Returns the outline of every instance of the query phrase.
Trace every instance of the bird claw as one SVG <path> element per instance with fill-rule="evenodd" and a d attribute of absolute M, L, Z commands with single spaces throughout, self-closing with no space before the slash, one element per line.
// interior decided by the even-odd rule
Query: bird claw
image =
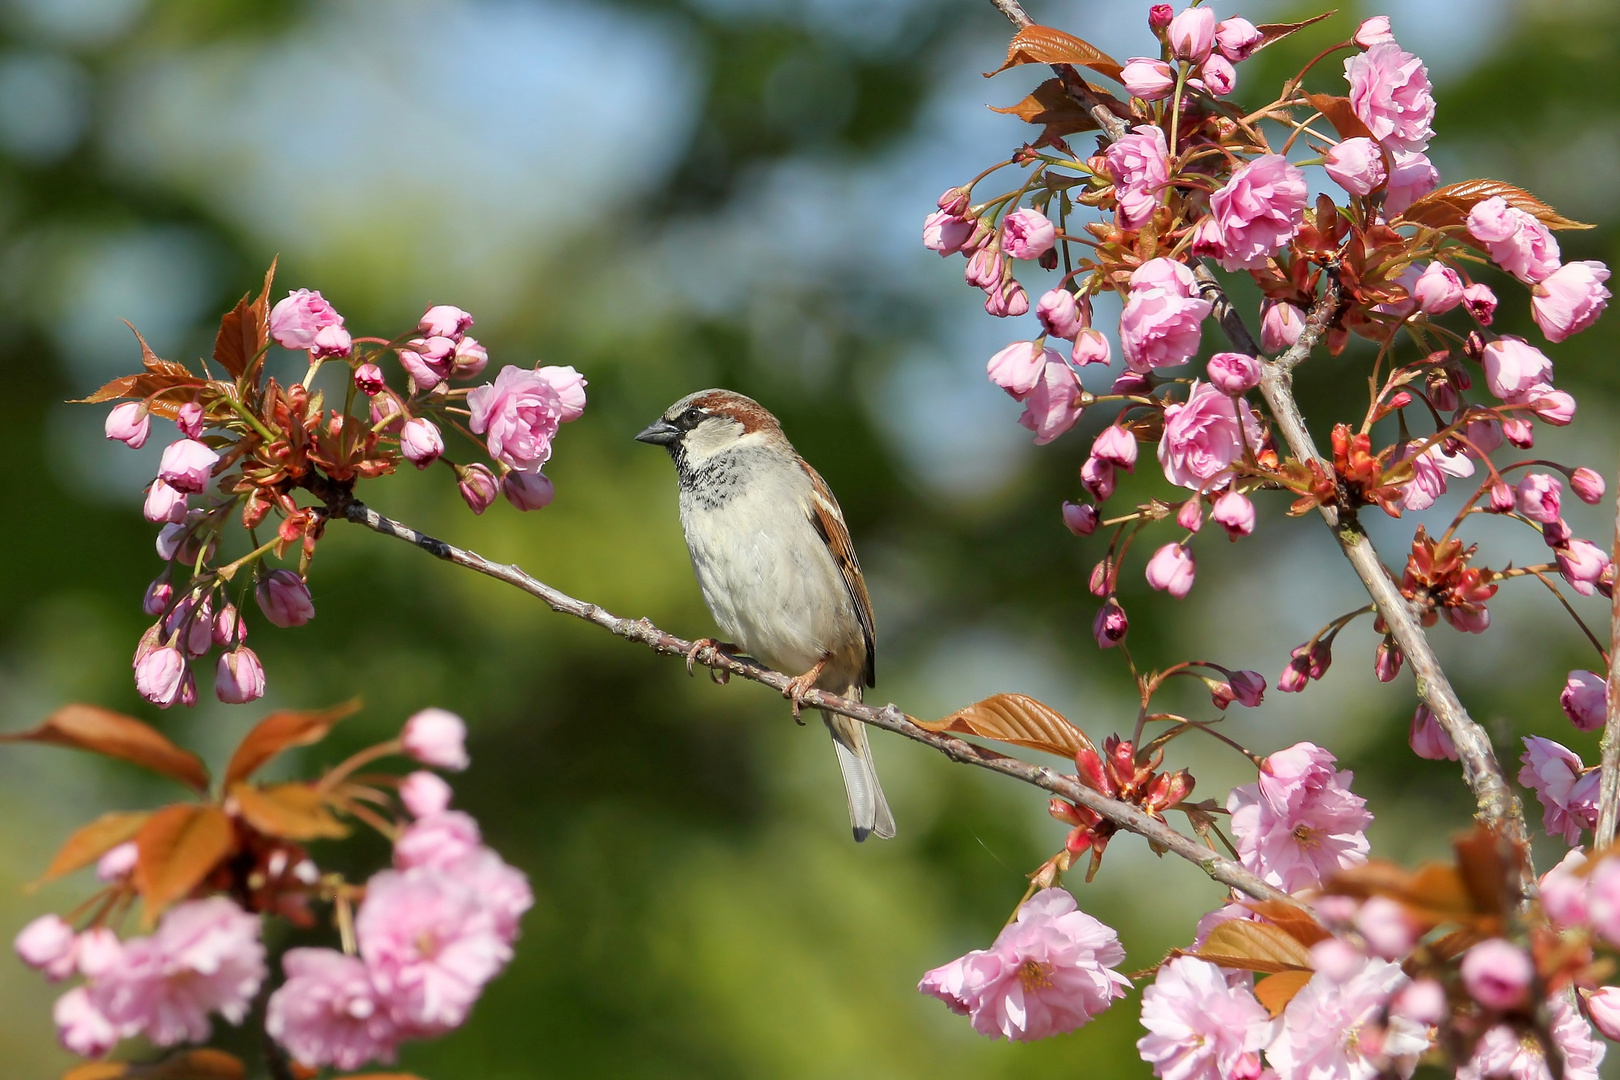
<path fill-rule="evenodd" d="M 795 722 L 802 726 L 804 722 L 799 715 L 806 695 L 814 689 L 814 685 L 831 659 L 831 654 L 822 657 L 811 670 L 789 680 L 782 693 L 792 702 L 792 714 Z"/>
<path fill-rule="evenodd" d="M 697 656 L 703 649 L 711 647 L 723 653 L 728 653 L 736 647 L 730 643 L 721 641 L 711 637 L 705 637 L 694 642 L 685 654 L 686 660 L 686 669 L 689 676 L 693 675 Z M 716 682 L 723 685 L 729 681 L 729 673 L 720 669 L 710 668 L 710 676 Z"/>

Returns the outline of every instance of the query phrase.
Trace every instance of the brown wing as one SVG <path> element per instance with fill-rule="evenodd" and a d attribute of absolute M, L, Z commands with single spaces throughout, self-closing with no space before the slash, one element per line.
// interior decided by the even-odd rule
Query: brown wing
<path fill-rule="evenodd" d="M 807 463 L 800 459 L 799 464 L 811 480 L 812 498 L 809 515 L 811 523 L 823 538 L 839 567 L 861 626 L 865 648 L 864 680 L 867 686 L 875 686 L 875 623 L 871 603 L 845 521 L 834 496 L 821 476 Z"/>

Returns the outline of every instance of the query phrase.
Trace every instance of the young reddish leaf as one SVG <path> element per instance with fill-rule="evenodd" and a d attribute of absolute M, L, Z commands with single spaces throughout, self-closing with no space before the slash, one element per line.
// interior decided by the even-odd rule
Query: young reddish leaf
<path fill-rule="evenodd" d="M 1259 980 L 1255 983 L 1254 990 L 1256 997 L 1267 1009 L 1273 1018 L 1280 1016 L 1291 1000 L 1310 980 L 1314 973 L 1310 971 L 1289 970 L 1276 973 Z"/>
<path fill-rule="evenodd" d="M 250 730 L 236 749 L 227 768 L 224 780 L 227 788 L 233 787 L 236 782 L 246 778 L 288 748 L 313 744 L 323 739 L 337 722 L 359 710 L 361 701 L 355 700 L 324 710 L 298 712 L 288 711 L 271 714 Z"/>
<path fill-rule="evenodd" d="M 245 293 L 232 310 L 223 316 L 215 341 L 213 356 L 233 379 L 242 376 L 256 350 L 252 340 L 256 337 L 250 301 Z"/>
<path fill-rule="evenodd" d="M 179 378 L 193 378 L 192 372 L 183 365 L 157 357 L 138 330 L 127 320 L 122 320 L 136 336 L 141 349 L 143 365 L 147 371 L 156 375 Z"/>
<path fill-rule="evenodd" d="M 1463 225 L 1474 205 L 1491 197 L 1502 197 L 1508 204 L 1534 216 L 1552 230 L 1584 230 L 1594 226 L 1563 217 L 1548 205 L 1522 189 L 1501 181 L 1485 179 L 1476 179 L 1444 186 L 1417 200 L 1400 217 L 1403 221 L 1439 228 Z"/>
<path fill-rule="evenodd" d="M 136 835 L 138 857 L 133 877 L 134 883 L 146 904 L 146 921 L 150 923 L 163 908 L 186 895 L 209 874 L 218 863 L 233 852 L 235 845 L 234 829 L 228 816 L 215 806 L 199 804 L 176 804 L 155 811 Z"/>
<path fill-rule="evenodd" d="M 170 397 L 188 398 L 200 388 L 208 385 L 208 381 L 187 372 L 183 375 L 170 373 L 147 372 L 113 379 L 84 399 L 75 399 L 71 403 L 100 403 L 121 398 L 150 398 L 160 394 Z M 178 406 L 178 401 L 154 400 L 150 403 L 151 411 L 171 419 Z"/>
<path fill-rule="evenodd" d="M 204 1048 L 180 1051 L 160 1061 L 133 1067 L 128 1075 L 133 1080 L 242 1080 L 246 1075 L 245 1065 L 236 1057 L 223 1051 Z"/>
<path fill-rule="evenodd" d="M 1270 924 L 1275 925 L 1308 949 L 1330 935 L 1329 931 L 1313 918 L 1310 913 L 1292 904 L 1279 900 L 1246 900 L 1242 905 L 1260 915 Z"/>
<path fill-rule="evenodd" d="M 94 862 L 111 849 L 133 838 L 150 816 L 149 812 L 111 812 L 76 830 L 62 846 L 42 876 L 33 885 L 38 885 L 61 877 Z"/>
<path fill-rule="evenodd" d="M 990 106 L 991 110 L 1003 114 L 1012 114 L 1031 124 L 1045 125 L 1047 136 L 1062 136 L 1097 128 L 1096 120 L 1064 90 L 1061 80 L 1054 78 L 1045 81 L 1031 94 L 1015 105 L 1004 108 Z"/>
<path fill-rule="evenodd" d="M 1313 970 L 1309 952 L 1300 942 L 1279 928 L 1267 924 L 1244 920 L 1233 920 L 1217 925 L 1207 937 L 1203 948 L 1192 954 L 1221 966 L 1268 973 L 1303 970 Z"/>
<path fill-rule="evenodd" d="M 1053 64 L 1071 64 L 1085 67 L 1117 82 L 1122 66 L 1096 47 L 1077 37 L 1047 26 L 1032 25 L 1022 28 L 1011 40 L 1004 65 L 993 72 L 986 73 L 986 78 L 1012 67 L 1030 63 Z"/>
<path fill-rule="evenodd" d="M 1262 40 L 1257 49 L 1266 47 L 1288 36 L 1301 29 L 1330 17 L 1337 13 L 1335 9 L 1299 22 L 1291 23 L 1261 24 L 1255 28 L 1262 34 Z"/>
<path fill-rule="evenodd" d="M 128 1063 L 114 1062 L 90 1062 L 72 1068 L 62 1076 L 61 1080 L 119 1080 L 130 1075 L 129 1071 L 131 1067 Z"/>
<path fill-rule="evenodd" d="M 1494 935 L 1475 929 L 1464 928 L 1451 932 L 1430 943 L 1426 948 L 1442 961 L 1454 959 L 1477 944 Z"/>
<path fill-rule="evenodd" d="M 238 781 L 230 790 L 242 819 L 259 832 L 269 836 L 298 841 L 347 836 L 350 830 L 333 817 L 322 794 L 310 783 L 287 783 L 262 788 Z"/>
<path fill-rule="evenodd" d="M 1037 700 L 1022 694 L 1004 693 L 987 698 L 938 721 L 930 722 L 918 721 L 919 726 L 931 731 L 966 733 L 1042 751 L 1072 759 L 1080 749 L 1093 747 L 1091 741 L 1076 727 L 1054 710 Z"/>
<path fill-rule="evenodd" d="M 70 704 L 58 710 L 37 728 L 23 732 L 0 734 L 0 742 L 29 741 L 82 749 L 129 761 L 174 779 L 200 792 L 207 791 L 209 780 L 207 771 L 197 756 L 177 746 L 153 728 L 134 718 L 86 704 Z"/>
<path fill-rule="evenodd" d="M 1372 133 L 1354 112 L 1348 97 L 1322 94 L 1305 94 L 1306 98 L 1312 107 L 1321 113 L 1334 127 L 1341 139 L 1362 138 L 1373 138 Z"/>

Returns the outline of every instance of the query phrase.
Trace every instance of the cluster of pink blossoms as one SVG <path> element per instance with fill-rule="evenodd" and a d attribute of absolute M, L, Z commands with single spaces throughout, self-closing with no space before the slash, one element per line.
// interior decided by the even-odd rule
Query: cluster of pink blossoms
<path fill-rule="evenodd" d="M 572 367 L 502 368 L 494 382 L 463 390 L 450 385 L 482 375 L 488 353 L 468 332 L 474 317 L 453 305 L 429 307 L 412 333 L 393 340 L 351 337 L 339 312 L 317 291 L 298 289 L 269 308 L 270 279 L 252 307 L 245 301 L 223 321 L 215 354 L 226 378 L 203 378 L 143 350 L 145 372 L 113 381 L 90 399 L 133 398 L 115 406 L 106 420 L 106 436 L 138 449 L 149 439 L 153 413 L 173 419 L 180 437 L 168 446 L 145 500 L 145 517 L 161 526 L 156 549 L 167 566 L 147 589 L 142 606 L 159 621 L 144 636 L 134 659 L 136 689 L 160 707 L 197 702 L 196 662 L 218 646 L 214 693 L 223 703 L 240 704 L 263 696 L 266 672 L 246 641 L 247 627 L 240 611 L 248 580 L 264 618 L 280 628 L 301 625 L 315 615 L 306 572 L 327 520 L 351 500 L 356 481 L 390 473 L 402 459 L 423 470 L 440 461 L 453 471 L 461 497 L 475 513 L 483 513 L 501 494 L 518 510 L 538 510 L 553 500 L 553 484 L 542 472 L 561 424 L 577 419 L 585 410 L 585 380 Z M 308 372 L 286 388 L 264 372 L 271 342 L 308 355 Z M 327 362 L 346 363 L 352 374 L 341 409 L 329 409 L 313 378 Z M 255 549 L 224 566 L 217 561 L 223 530 L 236 511 Z M 496 464 L 456 463 L 446 457 L 445 428 L 458 429 Z M 378 361 L 391 352 L 405 377 L 403 388 L 391 387 Z M 271 568 L 266 556 L 284 557 L 296 546 L 300 554 L 298 569 Z M 276 536 L 261 544 L 257 531 L 269 518 Z M 317 500 L 300 504 L 300 490 Z"/>

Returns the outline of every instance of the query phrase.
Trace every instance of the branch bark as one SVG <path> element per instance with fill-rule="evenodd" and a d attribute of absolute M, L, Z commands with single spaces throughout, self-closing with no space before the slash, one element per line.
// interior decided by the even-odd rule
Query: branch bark
<path fill-rule="evenodd" d="M 929 746 L 955 762 L 972 765 L 1022 781 L 1080 805 L 1199 866 L 1212 879 L 1255 898 L 1297 903 L 1239 864 L 1220 855 L 1129 803 L 1111 799 L 1048 767 L 1013 758 L 952 736 L 925 730 L 893 704 L 877 707 L 814 689 L 802 699 L 807 707 L 829 710 Z M 332 515 L 406 542 L 446 562 L 478 572 L 533 595 L 557 612 L 593 623 L 626 640 L 642 644 L 662 655 L 685 658 L 695 643 L 665 632 L 645 618 L 631 619 L 612 614 L 597 605 L 573 598 L 511 565 L 497 563 L 403 525 L 358 502 L 350 501 L 329 507 Z M 698 664 L 757 682 L 786 693 L 791 677 L 708 645 L 694 654 Z"/>
<path fill-rule="evenodd" d="M 1620 814 L 1620 678 L 1617 674 L 1615 660 L 1620 654 L 1620 588 L 1615 588 L 1611 608 L 1611 635 L 1607 681 L 1607 705 L 1605 725 L 1601 740 L 1600 795 L 1599 815 L 1594 834 L 1593 850 L 1601 850 L 1613 843 Z M 1611 556 L 1620 559 L 1620 477 L 1616 479 L 1616 524 Z"/>
<path fill-rule="evenodd" d="M 1110 141 L 1117 140 L 1128 131 L 1127 121 L 1108 108 L 1104 98 L 1095 91 L 1073 65 L 1061 63 L 1050 65 L 1067 94 L 1086 109 Z M 993 5 L 1021 31 L 1035 22 L 1023 9 L 1017 0 L 990 0 Z"/>

